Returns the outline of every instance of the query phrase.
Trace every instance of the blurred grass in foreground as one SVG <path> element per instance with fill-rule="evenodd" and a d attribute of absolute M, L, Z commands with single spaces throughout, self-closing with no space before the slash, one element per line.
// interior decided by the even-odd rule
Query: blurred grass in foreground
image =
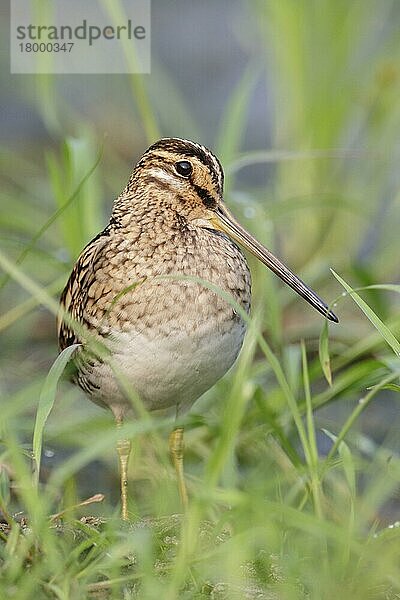
<path fill-rule="evenodd" d="M 191 504 L 188 515 L 182 520 L 172 469 L 167 458 L 167 438 L 172 419 L 150 415 L 124 426 L 134 443 L 130 485 L 132 526 L 122 526 L 118 518 L 115 444 L 117 436 L 111 417 L 90 404 L 79 391 L 60 381 L 58 397 L 53 394 L 59 377 L 54 368 L 48 375 L 44 406 L 51 410 L 44 430 L 41 484 L 32 475 L 32 450 L 40 451 L 43 430 L 38 426 L 33 447 L 34 417 L 47 373 L 57 353 L 53 324 L 56 300 L 79 250 L 103 226 L 113 197 L 122 189 L 129 171 L 123 150 L 58 95 L 54 77 L 36 77 L 36 103 L 53 140 L 43 151 L 11 150 L 0 158 L 5 181 L 0 192 L 0 284 L 1 382 L 0 509 L 4 521 L 0 528 L 0 592 L 6 598 L 203 598 L 398 598 L 400 591 L 399 532 L 397 522 L 400 467 L 397 411 L 382 423 L 367 420 L 372 406 L 398 400 L 400 362 L 396 351 L 400 334 L 397 288 L 375 286 L 398 278 L 398 217 L 399 46 L 392 2 L 285 1 L 253 4 L 255 54 L 222 110 L 221 127 L 209 144 L 219 153 L 227 173 L 227 201 L 239 218 L 259 239 L 277 251 L 326 299 L 336 298 L 341 324 L 328 327 L 257 263 L 252 263 L 254 295 L 252 319 L 244 348 L 234 369 L 194 407 L 187 419 L 186 468 Z M 144 149 L 170 107 L 152 79 L 130 79 L 133 126 L 137 138 L 131 154 Z M 266 67 L 275 109 L 264 117 L 272 121 L 273 149 L 241 153 L 253 91 Z M 169 85 L 179 108 L 161 133 L 193 137 L 201 129 L 159 63 L 160 80 Z M 259 164 L 270 169 L 268 183 L 261 188 L 243 183 L 241 175 Z M 105 491 L 105 500 L 85 506 L 82 501 Z M 328 271 L 333 266 L 354 303 Z"/>

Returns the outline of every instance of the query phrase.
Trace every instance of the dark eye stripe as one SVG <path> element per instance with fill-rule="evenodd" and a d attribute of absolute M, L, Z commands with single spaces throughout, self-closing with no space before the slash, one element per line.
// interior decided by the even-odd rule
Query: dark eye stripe
<path fill-rule="evenodd" d="M 216 206 L 216 202 L 212 196 L 211 196 L 207 190 L 193 183 L 192 182 L 192 186 L 195 190 L 198 195 L 201 199 L 204 205 L 208 208 L 213 208 Z"/>

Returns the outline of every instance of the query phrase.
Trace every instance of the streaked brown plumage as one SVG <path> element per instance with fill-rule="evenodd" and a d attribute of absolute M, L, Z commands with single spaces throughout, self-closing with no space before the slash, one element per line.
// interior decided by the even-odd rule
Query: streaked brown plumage
<path fill-rule="evenodd" d="M 235 310 L 235 302 L 248 313 L 250 306 L 250 276 L 246 260 L 233 239 L 244 245 L 330 320 L 338 320 L 311 290 L 241 228 L 222 202 L 223 172 L 219 161 L 209 150 L 188 140 L 167 137 L 152 145 L 138 162 L 125 188 L 114 204 L 110 221 L 104 231 L 88 244 L 78 259 L 61 298 L 61 304 L 74 320 L 101 339 L 109 351 L 110 361 L 94 357 L 77 358 L 76 381 L 94 401 L 110 408 L 119 423 L 132 411 L 131 404 L 119 386 L 115 370 L 127 379 L 150 411 L 176 405 L 177 412 L 188 407 L 229 369 L 240 351 L 245 331 L 245 324 Z M 182 500 L 186 502 L 182 471 L 182 431 L 179 427 L 171 437 L 171 449 L 178 475 Z M 72 327 L 59 318 L 59 337 L 61 350 L 79 340 Z M 124 460 L 121 465 L 123 518 L 127 518 L 126 495 L 126 465 L 129 447 L 125 441 Z M 222 296 L 202 282 L 208 282 L 222 290 Z M 229 303 L 223 293 L 232 297 L 234 303 Z"/>

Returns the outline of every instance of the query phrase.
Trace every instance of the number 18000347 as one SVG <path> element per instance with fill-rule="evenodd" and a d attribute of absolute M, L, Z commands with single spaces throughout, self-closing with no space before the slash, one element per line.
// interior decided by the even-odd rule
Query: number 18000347
<path fill-rule="evenodd" d="M 38 43 L 36 42 L 32 43 L 28 42 L 21 42 L 19 45 L 21 52 L 31 52 L 35 53 L 39 52 L 44 53 L 57 53 L 59 52 L 70 53 L 75 43 L 71 42 L 58 43 L 56 42 L 42 42 Z"/>

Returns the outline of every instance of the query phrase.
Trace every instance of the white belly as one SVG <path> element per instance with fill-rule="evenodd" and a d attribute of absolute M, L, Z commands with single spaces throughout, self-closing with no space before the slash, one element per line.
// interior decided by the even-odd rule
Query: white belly
<path fill-rule="evenodd" d="M 156 410 L 176 406 L 178 410 L 187 408 L 227 372 L 236 359 L 241 348 L 246 328 L 241 320 L 232 320 L 229 326 L 217 332 L 208 329 L 190 334 L 186 331 L 175 332 L 173 336 L 151 339 L 142 333 L 132 332 L 120 332 L 113 337 L 113 367 L 117 372 L 121 372 L 124 378 L 139 396 L 148 410 Z M 124 413 L 127 409 L 127 398 L 121 390 L 110 366 L 103 364 L 96 365 L 92 374 L 93 380 L 99 384 L 100 391 L 92 396 L 94 400 L 107 405 L 120 406 Z"/>

